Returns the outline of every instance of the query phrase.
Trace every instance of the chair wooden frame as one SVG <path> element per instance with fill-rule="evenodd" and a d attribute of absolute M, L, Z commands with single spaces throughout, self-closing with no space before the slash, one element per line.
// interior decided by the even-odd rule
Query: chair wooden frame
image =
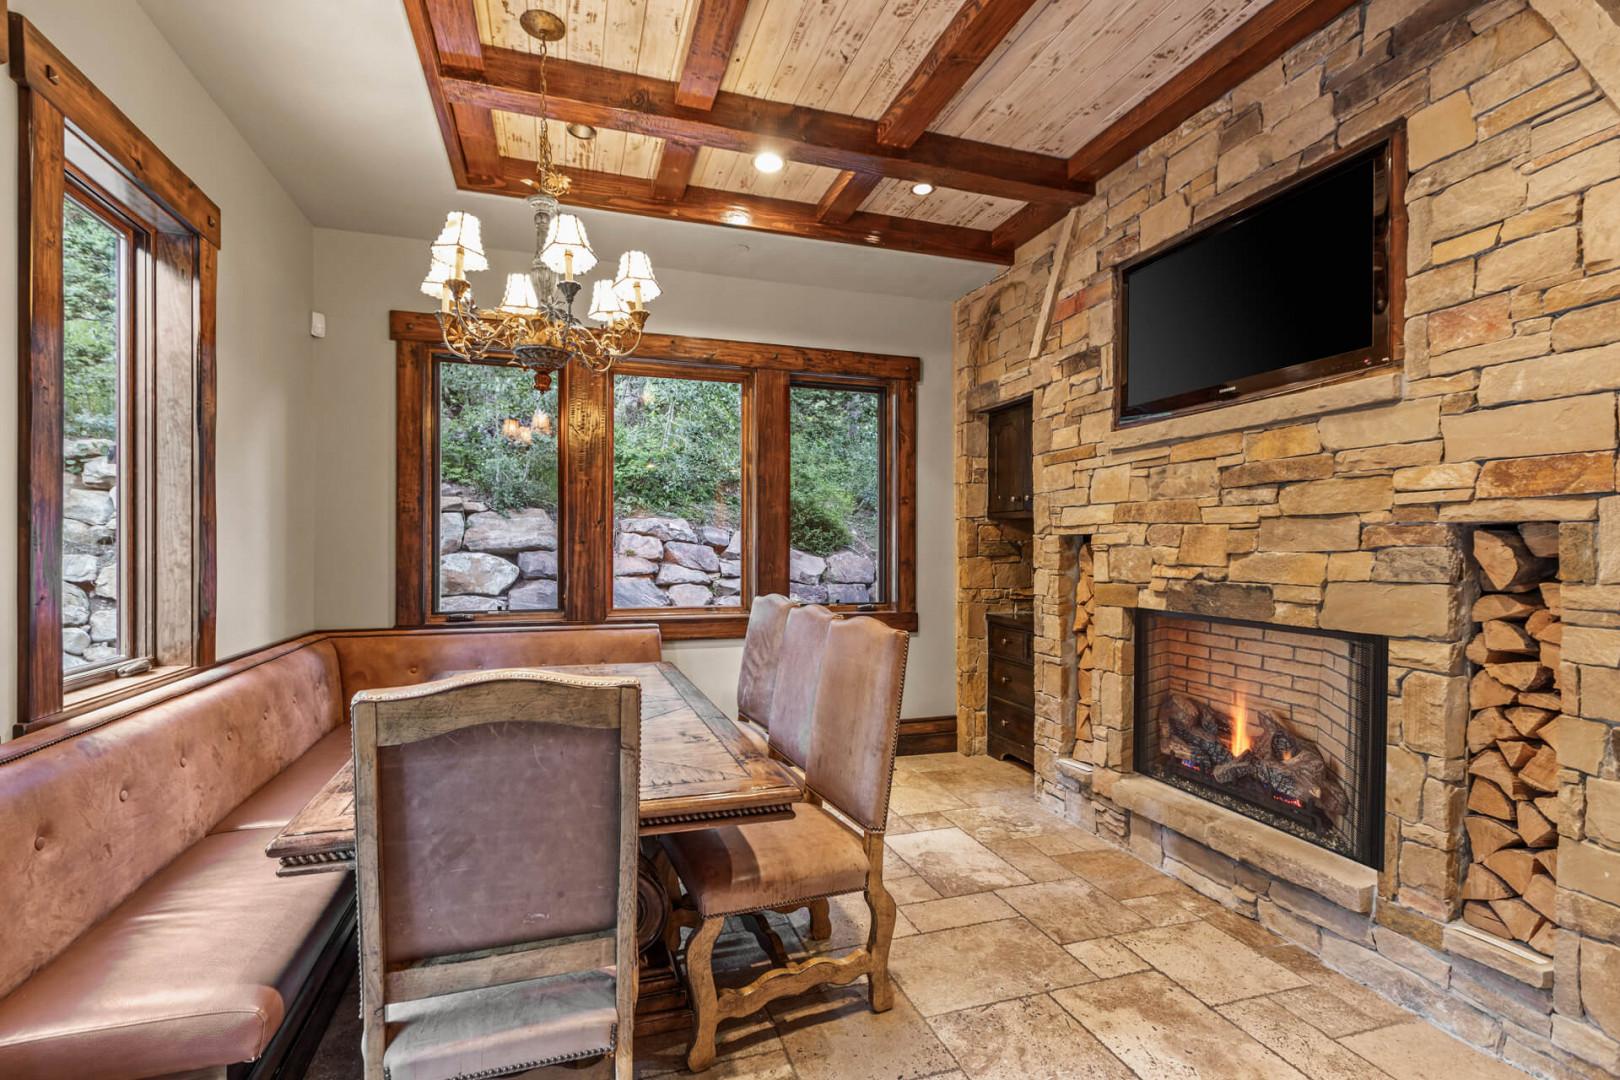
<path fill-rule="evenodd" d="M 352 707 L 364 1069 L 366 1080 L 382 1080 L 388 1005 L 468 990 L 614 966 L 617 1024 L 613 1055 L 616 1080 L 632 1080 L 632 1042 L 638 978 L 636 928 L 639 840 L 640 685 L 635 679 L 568 675 L 536 669 L 499 669 L 464 674 L 415 686 L 364 691 L 355 696 Z M 526 943 L 514 947 L 430 958 L 409 964 L 387 965 L 381 892 L 382 870 L 378 819 L 378 747 L 407 744 L 496 721 L 546 723 L 590 727 L 616 727 L 620 733 L 621 805 L 616 928 L 602 932 Z M 535 683 L 554 688 L 536 710 Z"/>
<path fill-rule="evenodd" d="M 774 967 L 744 987 L 716 989 L 711 953 L 729 915 L 700 916 L 692 907 L 677 908 L 677 917 L 684 925 L 697 927 L 686 946 L 685 961 L 694 1013 L 692 1037 L 686 1064 L 693 1073 L 707 1069 L 716 1059 L 716 1029 L 722 1020 L 751 1014 L 779 998 L 796 995 L 820 985 L 845 985 L 867 975 L 870 1009 L 884 1013 L 893 1007 L 893 990 L 887 963 L 898 909 L 883 884 L 884 831 L 864 829 L 839 819 L 839 823 L 860 836 L 868 865 L 865 884 L 860 891 L 870 913 L 866 945 L 838 957 L 817 956 L 801 961 L 784 963 L 773 954 Z M 812 913 L 812 937 L 819 940 L 831 935 L 828 925 L 817 939 L 816 912 L 826 919 L 828 895 L 781 906 L 729 914 L 762 918 L 765 910 L 789 913 L 809 906 Z M 779 941 L 774 949 L 766 945 L 767 952 L 774 954 L 780 949 Z M 854 895 L 854 890 L 829 895 Z"/>

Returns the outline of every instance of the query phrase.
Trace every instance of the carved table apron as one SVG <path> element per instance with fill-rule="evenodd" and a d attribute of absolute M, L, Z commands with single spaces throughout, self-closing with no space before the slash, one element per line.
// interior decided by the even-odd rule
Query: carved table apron
<path fill-rule="evenodd" d="M 641 837 L 786 817 L 803 797 L 803 786 L 790 770 L 768 756 L 764 742 L 724 715 L 671 664 L 661 662 L 550 667 L 545 669 L 577 674 L 636 677 L 642 686 L 641 723 L 640 833 Z M 279 860 L 279 876 L 350 870 L 354 864 L 354 786 L 351 760 L 288 822 L 265 849 L 268 856 Z M 636 1029 L 643 1034 L 684 1027 L 691 1023 L 685 992 L 663 938 L 672 903 L 664 879 L 647 855 L 654 849 L 645 842 L 638 883 L 637 934 L 642 950 Z"/>

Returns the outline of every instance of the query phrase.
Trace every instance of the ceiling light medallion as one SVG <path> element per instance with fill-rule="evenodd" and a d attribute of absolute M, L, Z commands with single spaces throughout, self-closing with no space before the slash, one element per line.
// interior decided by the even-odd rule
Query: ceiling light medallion
<path fill-rule="evenodd" d="M 630 250 L 621 256 L 614 280 L 595 282 L 586 316 L 601 326 L 585 327 L 574 314 L 574 304 L 583 286 L 577 275 L 587 274 L 598 262 L 580 218 L 559 211 L 559 200 L 571 187 L 571 179 L 554 167 L 547 133 L 546 64 L 548 45 L 562 39 L 566 28 L 554 13 L 528 9 L 520 18 L 520 26 L 538 42 L 541 135 L 535 179 L 526 181 L 535 191 L 527 200 L 536 225 L 536 253 L 529 272 L 508 274 L 501 303 L 494 309 L 479 308 L 466 274 L 488 270 L 478 218 L 464 211 L 452 211 L 431 248 L 430 268 L 420 290 L 441 302 L 437 314 L 446 349 L 465 360 L 487 360 L 492 354 L 511 353 L 511 364 L 533 371 L 535 390 L 549 390 L 553 374 L 575 359 L 593 371 L 603 371 L 638 347 L 648 315 L 645 305 L 661 293 L 647 254 Z M 550 422 L 538 413 L 530 425 L 514 424 L 507 437 L 526 442 L 525 434 L 549 432 Z M 570 125 L 570 134 L 581 139 L 595 137 L 590 125 Z"/>

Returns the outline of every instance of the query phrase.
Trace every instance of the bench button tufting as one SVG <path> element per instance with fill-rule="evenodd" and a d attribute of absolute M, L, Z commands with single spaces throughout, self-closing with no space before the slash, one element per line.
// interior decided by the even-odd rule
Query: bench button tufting
<path fill-rule="evenodd" d="M 127 789 L 120 789 L 118 798 L 119 797 L 120 802 L 127 801 L 129 793 Z"/>
<path fill-rule="evenodd" d="M 36 851 L 43 850 L 45 843 L 45 839 L 43 835 L 36 835 L 34 842 L 34 847 Z"/>

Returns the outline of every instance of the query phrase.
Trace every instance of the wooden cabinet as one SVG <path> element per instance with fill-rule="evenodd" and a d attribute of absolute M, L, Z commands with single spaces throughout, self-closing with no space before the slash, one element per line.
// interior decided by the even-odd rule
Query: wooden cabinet
<path fill-rule="evenodd" d="M 1033 621 L 1030 615 L 989 614 L 986 618 L 988 661 L 987 697 L 987 753 L 996 758 L 1013 757 L 1033 765 L 1034 692 L 1033 687 Z"/>
<path fill-rule="evenodd" d="M 988 495 L 987 512 L 990 517 L 1029 518 L 1033 516 L 1032 405 L 1027 399 L 991 411 L 987 414 L 988 432 Z"/>

